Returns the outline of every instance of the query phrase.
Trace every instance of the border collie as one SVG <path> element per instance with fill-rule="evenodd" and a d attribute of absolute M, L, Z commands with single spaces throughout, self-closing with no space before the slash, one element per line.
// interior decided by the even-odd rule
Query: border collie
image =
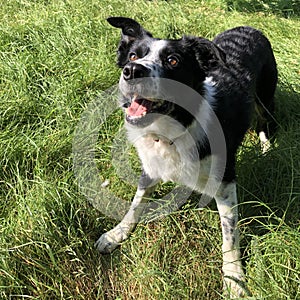
<path fill-rule="evenodd" d="M 200 37 L 186 36 L 176 40 L 155 38 L 138 23 L 130 18 L 118 17 L 111 17 L 106 20 L 115 28 L 120 28 L 122 32 L 117 54 L 117 64 L 122 70 L 119 83 L 120 91 L 120 101 L 125 113 L 125 123 L 129 139 L 136 148 L 142 164 L 142 175 L 129 211 L 116 227 L 102 235 L 95 244 L 100 253 L 110 253 L 128 237 L 139 221 L 143 212 L 147 198 L 159 181 L 172 181 L 209 196 L 215 198 L 221 221 L 223 240 L 223 265 L 224 287 L 229 290 L 231 296 L 242 296 L 244 292 L 244 274 L 242 268 L 239 249 L 238 214 L 235 176 L 235 158 L 237 150 L 250 124 L 253 111 L 259 111 L 256 129 L 264 148 L 267 147 L 269 135 L 273 125 L 274 95 L 277 82 L 277 67 L 270 43 L 260 31 L 250 27 L 237 27 L 221 33 L 212 41 Z"/>

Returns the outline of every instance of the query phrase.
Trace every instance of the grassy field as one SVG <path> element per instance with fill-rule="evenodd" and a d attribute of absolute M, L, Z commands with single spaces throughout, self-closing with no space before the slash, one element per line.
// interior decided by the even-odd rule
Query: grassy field
<path fill-rule="evenodd" d="M 120 32 L 109 26 L 105 20 L 110 15 L 121 15 L 135 18 L 157 37 L 178 38 L 184 33 L 212 38 L 221 31 L 237 25 L 251 25 L 263 31 L 271 40 L 279 68 L 279 83 L 276 95 L 276 118 L 278 130 L 271 149 L 265 156 L 261 154 L 256 136 L 249 132 L 238 154 L 238 191 L 240 202 L 240 224 L 245 269 L 248 287 L 252 294 L 248 299 L 300 299 L 300 51 L 300 0 L 279 1 L 247 0 L 170 1 L 60 0 L 0 0 L 0 7 L 0 199 L 0 299 L 214 299 L 223 299 L 221 287 L 221 232 L 218 215 L 214 204 L 202 209 L 197 207 L 197 196 L 192 196 L 181 210 L 154 222 L 140 224 L 130 239 L 111 255 L 102 256 L 95 251 L 92 244 L 100 235 L 118 222 L 102 214 L 81 194 L 73 171 L 72 144 L 75 130 L 81 115 L 98 94 L 117 83 L 119 71 L 115 65 L 115 51 Z M 109 178 L 111 192 L 129 201 L 134 193 L 134 186 L 125 182 L 117 173 L 112 162 L 112 148 L 122 122 L 122 115 L 117 110 L 99 129 L 97 164 L 102 178 Z M 161 187 L 157 193 L 158 197 L 168 190 L 169 185 Z"/>

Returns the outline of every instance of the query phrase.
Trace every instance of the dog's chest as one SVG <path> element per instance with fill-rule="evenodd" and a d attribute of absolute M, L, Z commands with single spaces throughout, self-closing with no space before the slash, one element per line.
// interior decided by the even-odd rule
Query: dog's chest
<path fill-rule="evenodd" d="M 165 182 L 170 181 L 185 185 L 195 190 L 202 191 L 208 179 L 210 172 L 211 160 L 210 156 L 205 159 L 200 161 L 198 152 L 196 146 L 189 135 L 181 137 L 173 141 L 151 134 L 149 134 L 136 140 L 134 144 L 137 150 L 142 163 L 143 168 L 150 177 L 156 179 L 160 179 Z"/>
<path fill-rule="evenodd" d="M 152 178 L 160 178 L 164 181 L 177 181 L 177 176 L 182 168 L 181 163 L 181 159 L 180 154 L 177 149 L 175 143 L 171 141 L 164 138 L 149 134 L 150 135 L 144 136 L 137 140 L 134 143 L 142 163 L 144 169 L 148 175 Z"/>

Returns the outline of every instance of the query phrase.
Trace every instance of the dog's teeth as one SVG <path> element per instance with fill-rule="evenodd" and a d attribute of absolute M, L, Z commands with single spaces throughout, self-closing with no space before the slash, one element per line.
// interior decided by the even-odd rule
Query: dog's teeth
<path fill-rule="evenodd" d="M 141 114 L 143 115 L 135 116 L 130 116 L 131 119 L 139 119 L 143 117 L 146 113 Z"/>

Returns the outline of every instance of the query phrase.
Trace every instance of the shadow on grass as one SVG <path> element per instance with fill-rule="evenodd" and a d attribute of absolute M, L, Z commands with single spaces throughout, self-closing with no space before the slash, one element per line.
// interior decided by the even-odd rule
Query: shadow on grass
<path fill-rule="evenodd" d="M 250 220 L 253 217 L 257 219 L 258 223 L 271 222 L 285 222 L 289 225 L 297 224 L 300 214 L 300 208 L 299 204 L 300 196 L 300 116 L 299 114 L 300 108 L 299 96 L 296 92 L 287 90 L 279 86 L 276 95 L 276 119 L 278 124 L 278 128 L 272 143 L 272 147 L 268 153 L 264 154 L 261 153 L 259 144 L 248 147 L 244 145 L 239 158 L 238 167 L 238 180 L 242 217 Z"/>
<path fill-rule="evenodd" d="M 260 12 L 273 13 L 281 16 L 286 18 L 293 17 L 300 17 L 300 8 L 298 0 L 281 0 L 277 1 L 267 0 L 227 0 L 226 2 L 229 10 L 236 10 L 242 12 Z"/>

